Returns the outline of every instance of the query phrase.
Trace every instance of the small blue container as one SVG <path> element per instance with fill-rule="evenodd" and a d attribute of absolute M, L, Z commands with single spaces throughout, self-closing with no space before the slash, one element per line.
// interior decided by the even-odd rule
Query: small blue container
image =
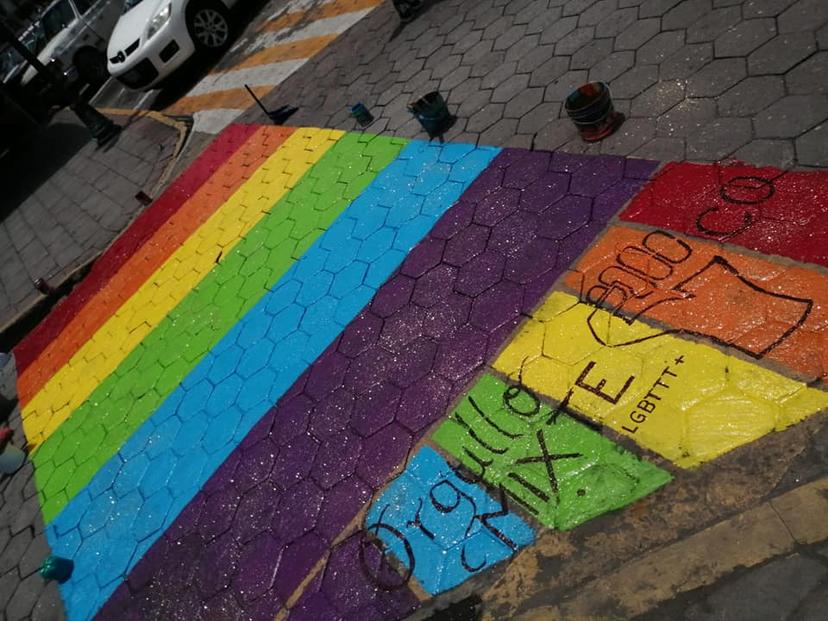
<path fill-rule="evenodd" d="M 70 578 L 74 568 L 74 564 L 72 560 L 57 556 L 51 554 L 43 563 L 40 569 L 40 576 L 46 580 L 54 580 L 60 583 L 64 583 Z"/>
<path fill-rule="evenodd" d="M 351 114 L 356 120 L 360 126 L 365 127 L 369 125 L 374 121 L 374 117 L 364 104 L 360 103 L 356 103 L 350 110 Z"/>

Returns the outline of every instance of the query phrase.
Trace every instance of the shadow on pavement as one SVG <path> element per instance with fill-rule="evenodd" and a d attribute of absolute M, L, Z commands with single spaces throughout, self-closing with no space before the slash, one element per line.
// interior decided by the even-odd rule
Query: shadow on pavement
<path fill-rule="evenodd" d="M 56 173 L 91 140 L 89 130 L 81 124 L 60 120 L 40 128 L 30 139 L 5 155 L 0 165 L 0 184 L 3 188 L 3 196 L 0 202 L 0 223 L 30 196 L 47 180 Z"/>

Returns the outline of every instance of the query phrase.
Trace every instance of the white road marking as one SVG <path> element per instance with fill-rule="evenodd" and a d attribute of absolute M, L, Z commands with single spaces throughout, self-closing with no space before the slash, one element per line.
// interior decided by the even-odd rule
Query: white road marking
<path fill-rule="evenodd" d="M 358 22 L 369 13 L 375 9 L 371 8 L 332 17 L 319 19 L 312 22 L 298 30 L 288 28 L 273 32 L 263 32 L 247 47 L 247 53 L 251 53 L 280 44 L 292 43 L 301 40 L 325 35 L 340 34 Z"/>
<path fill-rule="evenodd" d="M 238 109 L 214 109 L 208 110 L 198 111 L 192 114 L 193 118 L 193 131 L 202 132 L 212 134 L 217 134 L 234 121 L 243 111 Z"/>
<path fill-rule="evenodd" d="M 208 75 L 187 94 L 192 96 L 244 87 L 245 83 L 251 86 L 276 86 L 282 82 L 306 62 L 306 58 L 284 61 Z"/>
<path fill-rule="evenodd" d="M 268 19 L 268 21 L 272 21 L 280 17 L 285 14 L 294 12 L 303 11 L 335 2 L 336 0 L 292 0 L 273 13 Z"/>

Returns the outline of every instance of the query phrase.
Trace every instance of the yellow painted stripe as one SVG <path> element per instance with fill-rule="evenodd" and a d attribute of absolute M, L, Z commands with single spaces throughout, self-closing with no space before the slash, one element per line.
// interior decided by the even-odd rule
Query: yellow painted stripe
<path fill-rule="evenodd" d="M 48 438 L 94 390 L 161 321 L 215 266 L 220 256 L 226 256 L 245 235 L 344 133 L 340 131 L 302 128 L 295 131 L 243 186 L 192 235 L 48 382 L 23 409 L 24 430 L 32 449 Z"/>
<path fill-rule="evenodd" d="M 308 59 L 324 48 L 340 35 L 336 34 L 328 34 L 274 45 L 261 50 L 249 56 L 233 67 L 233 70 L 247 68 L 289 60 Z"/>
<path fill-rule="evenodd" d="M 273 32 L 293 28 L 299 25 L 306 25 L 311 22 L 321 19 L 335 17 L 349 13 L 372 8 L 379 5 L 383 0 L 337 0 L 335 1 L 312 7 L 306 10 L 294 11 L 283 14 L 276 18 L 265 23 L 261 30 Z"/>
<path fill-rule="evenodd" d="M 175 114 L 188 114 L 199 111 L 217 109 L 245 109 L 255 104 L 252 98 L 245 88 L 235 88 L 226 90 L 184 97 L 164 111 Z M 270 85 L 251 87 L 257 97 L 262 98 L 274 88 Z"/>

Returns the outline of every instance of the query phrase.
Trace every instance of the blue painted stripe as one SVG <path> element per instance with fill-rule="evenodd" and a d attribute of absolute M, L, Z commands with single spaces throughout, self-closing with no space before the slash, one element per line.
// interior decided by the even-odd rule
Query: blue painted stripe
<path fill-rule="evenodd" d="M 499 149 L 411 142 L 241 321 L 221 340 L 181 384 L 52 522 L 46 531 L 54 553 L 75 560 L 74 577 L 60 587 L 70 621 L 89 620 L 254 425 L 359 312 L 410 251 L 498 153 Z"/>

